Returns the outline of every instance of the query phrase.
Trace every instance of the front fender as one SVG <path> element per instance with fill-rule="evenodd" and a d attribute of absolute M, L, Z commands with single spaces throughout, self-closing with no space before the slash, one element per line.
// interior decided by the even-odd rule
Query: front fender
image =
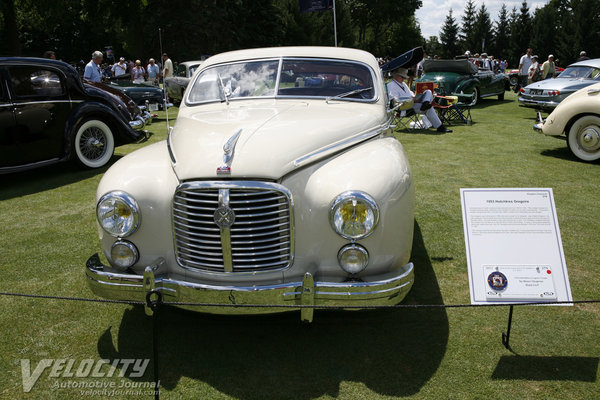
<path fill-rule="evenodd" d="M 179 182 L 173 171 L 167 148 L 166 140 L 158 143 L 150 145 L 131 153 L 118 161 L 105 173 L 99 184 L 96 195 L 96 202 L 105 194 L 111 191 L 123 191 L 132 196 L 137 202 L 140 208 L 141 220 L 139 230 L 125 239 L 134 243 L 140 251 L 140 259 L 137 265 L 149 265 L 157 259 L 162 257 L 173 262 L 173 238 L 171 226 L 171 214 L 173 194 Z M 99 228 L 99 234 L 103 249 L 106 255 L 116 239 Z"/>
<path fill-rule="evenodd" d="M 329 213 L 333 200 L 340 194 L 347 191 L 364 191 L 374 198 L 380 209 L 379 223 L 371 235 L 357 242 L 368 249 L 371 256 L 369 265 L 363 274 L 384 273 L 406 264 L 410 257 L 412 242 L 414 219 L 414 188 L 410 169 L 402 145 L 394 138 L 389 137 L 373 140 L 353 148 L 340 155 L 312 166 L 285 179 L 282 183 L 290 189 L 294 195 L 296 228 L 296 262 L 305 265 L 314 265 L 318 272 L 337 275 L 341 273 L 337 260 L 337 252 L 341 247 L 350 242 L 336 234 L 329 223 Z"/>

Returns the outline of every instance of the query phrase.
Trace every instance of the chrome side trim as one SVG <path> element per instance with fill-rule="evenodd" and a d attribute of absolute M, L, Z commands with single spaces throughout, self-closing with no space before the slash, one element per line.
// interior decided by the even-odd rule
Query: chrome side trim
<path fill-rule="evenodd" d="M 349 138 L 322 148 L 317 150 L 297 159 L 293 163 L 294 167 L 299 167 L 309 163 L 319 158 L 328 153 L 332 153 L 354 145 L 377 136 L 389 129 L 391 119 L 383 125 L 372 129 Z"/>

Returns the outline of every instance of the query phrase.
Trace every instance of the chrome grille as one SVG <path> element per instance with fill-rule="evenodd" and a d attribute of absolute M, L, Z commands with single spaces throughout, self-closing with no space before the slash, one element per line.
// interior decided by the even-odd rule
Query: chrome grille
<path fill-rule="evenodd" d="M 219 272 L 245 272 L 279 269 L 289 266 L 293 257 L 292 216 L 291 194 L 281 185 L 259 182 L 218 182 L 198 182 L 182 184 L 175 193 L 173 204 L 173 222 L 176 255 L 179 265 L 186 268 Z M 231 225 L 221 226 L 217 225 L 215 214 L 217 210 L 232 210 L 236 217 Z"/>

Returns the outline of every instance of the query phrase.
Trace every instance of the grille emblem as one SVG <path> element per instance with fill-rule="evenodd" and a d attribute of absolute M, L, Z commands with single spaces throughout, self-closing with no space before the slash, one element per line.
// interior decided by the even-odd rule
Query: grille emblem
<path fill-rule="evenodd" d="M 235 214 L 233 210 L 227 206 L 221 206 L 215 210 L 214 217 L 214 223 L 221 228 L 227 228 L 233 225 L 235 218 Z"/>

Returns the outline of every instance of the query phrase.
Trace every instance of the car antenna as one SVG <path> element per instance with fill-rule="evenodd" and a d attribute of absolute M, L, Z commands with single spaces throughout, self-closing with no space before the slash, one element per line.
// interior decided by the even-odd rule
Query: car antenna
<path fill-rule="evenodd" d="M 170 135 L 170 131 L 169 120 L 167 102 L 167 93 L 165 81 L 165 77 L 163 75 L 163 108 L 165 112 L 166 116 L 167 132 L 168 137 Z M 161 54 L 160 58 L 162 59 L 163 50 L 162 43 L 162 28 L 158 28 L 159 34 L 159 40 L 160 54 Z M 161 65 L 162 63 L 163 71 L 164 69 L 164 61 L 163 59 Z"/>

